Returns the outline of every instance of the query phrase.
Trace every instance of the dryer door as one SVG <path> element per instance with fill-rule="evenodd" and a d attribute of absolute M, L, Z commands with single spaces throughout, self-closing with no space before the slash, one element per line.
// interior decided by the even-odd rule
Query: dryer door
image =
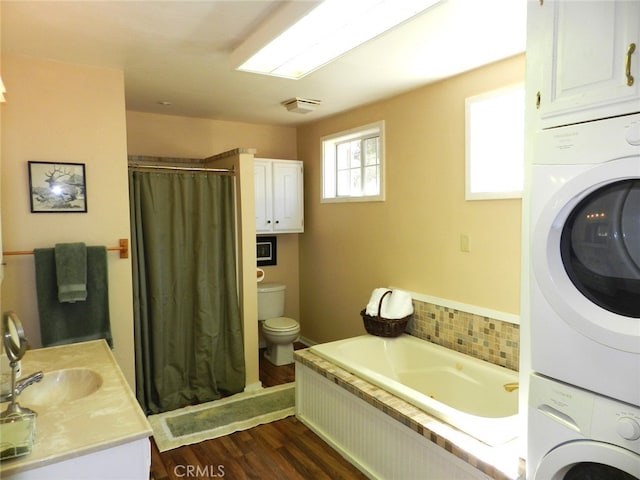
<path fill-rule="evenodd" d="M 560 318 L 575 330 L 595 341 L 612 348 L 627 352 L 640 353 L 640 155 L 608 161 L 594 168 L 587 168 L 562 184 L 555 194 L 539 207 L 539 214 L 532 233 L 532 268 L 544 297 Z"/>
<path fill-rule="evenodd" d="M 535 472 L 533 480 L 581 480 L 585 479 L 604 480 L 640 480 L 640 455 L 620 447 L 611 444 L 587 440 L 581 440 L 562 444 L 544 456 Z"/>
<path fill-rule="evenodd" d="M 575 207 L 564 224 L 562 231 L 560 245 L 562 261 L 567 274 L 577 289 L 587 298 L 604 309 L 627 317 L 640 318 L 640 180 L 622 180 L 607 185 L 592 192 Z"/>

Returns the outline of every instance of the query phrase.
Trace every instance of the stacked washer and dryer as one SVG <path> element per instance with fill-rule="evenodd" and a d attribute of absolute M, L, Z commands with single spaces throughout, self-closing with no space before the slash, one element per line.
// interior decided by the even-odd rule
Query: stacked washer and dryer
<path fill-rule="evenodd" d="M 592 110 L 582 109 L 579 115 L 543 121 L 535 139 L 531 181 L 530 280 L 531 374 L 529 389 L 527 475 L 528 480 L 640 480 L 640 99 L 637 88 L 623 110 L 613 102 L 610 111 L 600 105 Z M 637 35 L 640 28 L 640 1 L 625 2 L 636 17 L 631 19 L 632 28 L 615 34 Z M 617 15 L 613 2 L 604 6 Z M 556 15 L 563 9 L 555 3 Z M 626 65 L 628 79 L 632 66 Z"/>

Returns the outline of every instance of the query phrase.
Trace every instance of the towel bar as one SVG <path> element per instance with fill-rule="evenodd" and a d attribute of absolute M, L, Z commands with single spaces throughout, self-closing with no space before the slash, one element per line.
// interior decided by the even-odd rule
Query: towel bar
<path fill-rule="evenodd" d="M 120 259 L 125 259 L 129 257 L 129 240 L 125 238 L 119 240 L 119 246 L 111 247 L 106 248 L 109 251 L 118 251 Z M 25 255 L 29 255 L 33 254 L 33 251 L 5 251 L 2 256 Z"/>

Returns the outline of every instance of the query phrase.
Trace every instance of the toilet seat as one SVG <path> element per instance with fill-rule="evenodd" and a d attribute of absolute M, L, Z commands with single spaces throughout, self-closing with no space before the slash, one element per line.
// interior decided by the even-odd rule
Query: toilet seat
<path fill-rule="evenodd" d="M 264 321 L 263 327 L 271 331 L 278 332 L 285 332 L 294 330 L 299 328 L 299 324 L 293 319 L 286 317 L 277 317 L 273 318 L 269 318 Z"/>
<path fill-rule="evenodd" d="M 275 365 L 278 366 L 294 363 L 293 355 L 294 349 L 293 343 L 297 340 L 300 330 L 300 325 L 293 319 L 286 317 L 273 317 L 264 320 L 262 324 L 262 332 L 266 340 L 267 347 L 264 353 L 265 358 Z"/>

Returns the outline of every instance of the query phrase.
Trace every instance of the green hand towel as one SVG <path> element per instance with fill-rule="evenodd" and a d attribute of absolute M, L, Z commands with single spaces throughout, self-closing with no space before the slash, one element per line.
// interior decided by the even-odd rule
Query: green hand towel
<path fill-rule="evenodd" d="M 113 347 L 110 325 L 109 304 L 107 251 L 105 247 L 99 247 L 89 246 L 87 250 L 87 300 L 83 302 L 67 303 L 59 303 L 57 294 L 55 254 L 53 248 L 34 249 L 38 308 L 42 343 L 44 347 L 105 338 L 111 347 Z"/>
<path fill-rule="evenodd" d="M 58 293 L 58 300 L 62 303 L 73 303 L 79 301 L 85 301 L 87 297 L 87 251 L 85 243 L 64 243 L 55 245 L 55 252 L 56 274 Z"/>

